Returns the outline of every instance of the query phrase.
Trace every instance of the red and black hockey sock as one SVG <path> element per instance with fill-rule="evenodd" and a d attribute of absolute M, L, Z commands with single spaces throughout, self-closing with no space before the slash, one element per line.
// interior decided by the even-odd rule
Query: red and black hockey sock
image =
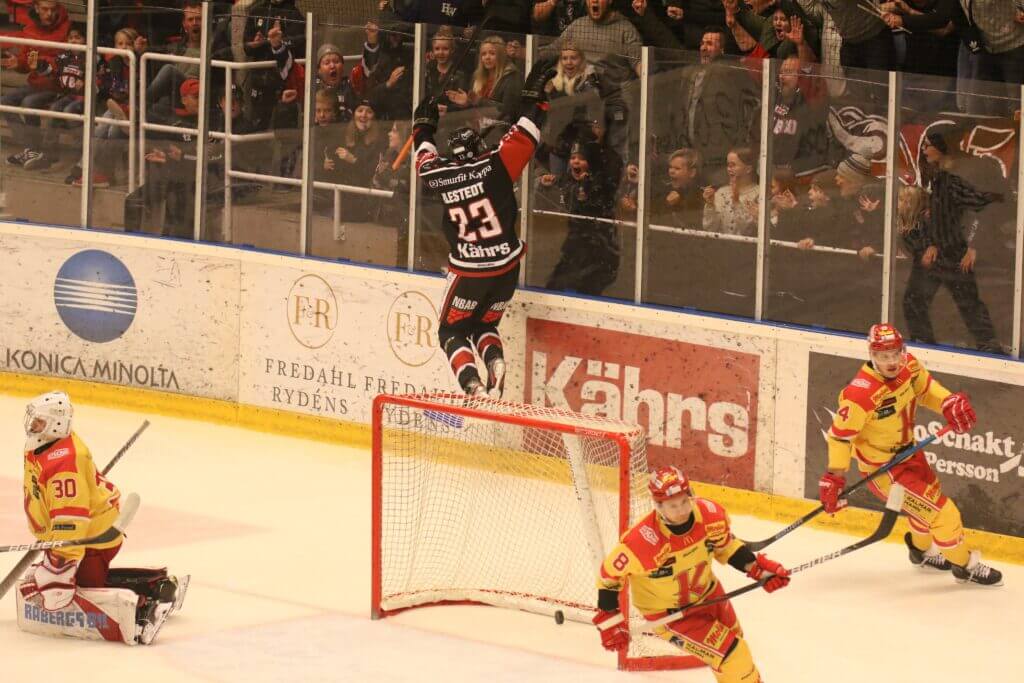
<path fill-rule="evenodd" d="M 476 366 L 471 344 L 465 336 L 459 335 L 452 335 L 445 342 L 443 346 L 454 375 L 463 391 L 470 393 L 474 386 L 482 384 L 479 372 Z"/>
<path fill-rule="evenodd" d="M 503 347 L 502 340 L 497 330 L 492 328 L 484 331 L 476 333 L 473 337 L 474 345 L 480 358 L 487 364 L 498 358 L 503 358 Z"/>

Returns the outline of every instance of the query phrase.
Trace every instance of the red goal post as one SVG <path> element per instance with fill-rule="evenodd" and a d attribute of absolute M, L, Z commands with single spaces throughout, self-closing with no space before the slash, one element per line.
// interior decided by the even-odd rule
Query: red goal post
<path fill-rule="evenodd" d="M 646 435 L 642 427 L 621 421 L 564 410 L 447 393 L 376 396 L 373 406 L 372 479 L 372 618 L 377 619 L 416 607 L 447 604 L 481 604 L 522 610 L 550 616 L 559 611 L 569 620 L 589 623 L 596 608 L 596 574 L 603 558 L 624 531 L 650 511 L 652 504 L 647 488 Z M 619 653 L 619 668 L 632 671 L 703 666 L 660 638 L 647 634 L 632 638 L 629 647 Z M 629 607 L 625 589 L 621 598 L 633 629 L 642 629 L 643 617 Z"/>

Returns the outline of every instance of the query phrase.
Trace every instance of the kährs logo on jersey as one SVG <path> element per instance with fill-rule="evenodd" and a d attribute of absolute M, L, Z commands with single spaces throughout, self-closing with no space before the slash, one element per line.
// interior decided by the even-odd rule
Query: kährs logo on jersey
<path fill-rule="evenodd" d="M 528 402 L 635 422 L 648 429 L 648 460 L 651 467 L 667 464 L 681 465 L 693 479 L 738 487 L 753 488 L 757 417 L 759 359 L 757 355 L 636 334 L 531 318 L 527 322 L 527 366 L 525 374 L 525 395 Z"/>

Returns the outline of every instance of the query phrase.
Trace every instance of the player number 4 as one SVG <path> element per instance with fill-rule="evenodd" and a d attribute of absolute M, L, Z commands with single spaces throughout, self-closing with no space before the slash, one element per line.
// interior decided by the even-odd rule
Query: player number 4
<path fill-rule="evenodd" d="M 490 199 L 486 197 L 468 205 L 468 216 L 466 210 L 461 207 L 449 207 L 449 216 L 451 221 L 457 224 L 459 232 L 458 237 L 460 241 L 471 242 L 477 242 L 479 238 L 486 239 L 496 237 L 502 233 L 502 227 Z M 469 225 L 471 220 L 478 220 L 481 224 L 476 230 L 470 230 Z"/>

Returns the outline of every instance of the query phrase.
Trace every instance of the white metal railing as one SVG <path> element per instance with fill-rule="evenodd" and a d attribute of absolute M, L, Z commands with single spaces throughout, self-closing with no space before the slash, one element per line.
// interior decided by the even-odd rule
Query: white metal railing
<path fill-rule="evenodd" d="M 129 111 L 126 120 L 107 117 L 95 117 L 94 122 L 107 124 L 122 128 L 128 128 L 129 164 L 128 174 L 129 182 L 129 193 L 135 189 L 135 159 L 137 112 L 136 74 L 137 70 L 136 56 L 133 51 L 106 47 L 98 47 L 97 52 L 102 55 L 115 55 L 127 58 L 129 67 Z M 17 105 L 0 105 L 0 112 L 34 115 L 40 118 L 75 121 L 83 124 L 83 134 L 93 135 L 93 131 L 84 131 L 85 114 L 75 114 L 44 109 L 25 107 Z M 0 44 L 7 44 L 28 46 L 87 53 L 89 49 L 86 45 L 31 39 L 14 36 L 0 36 Z"/>
<path fill-rule="evenodd" d="M 650 223 L 646 226 L 651 231 L 655 232 L 670 233 L 699 238 L 743 243 L 755 245 L 759 243 L 759 237 L 718 232 L 692 228 L 686 228 Z M 810 247 L 803 246 L 798 242 L 774 239 L 767 239 L 767 245 L 823 253 L 830 253 L 855 256 L 860 257 L 860 251 L 852 249 L 815 244 Z M 605 223 L 626 227 L 637 227 L 638 223 L 634 221 L 591 216 L 557 211 L 534 209 L 532 214 Z M 885 256 L 885 251 L 875 251 L 871 257 L 881 258 Z M 904 257 L 897 255 L 898 259 Z"/>

